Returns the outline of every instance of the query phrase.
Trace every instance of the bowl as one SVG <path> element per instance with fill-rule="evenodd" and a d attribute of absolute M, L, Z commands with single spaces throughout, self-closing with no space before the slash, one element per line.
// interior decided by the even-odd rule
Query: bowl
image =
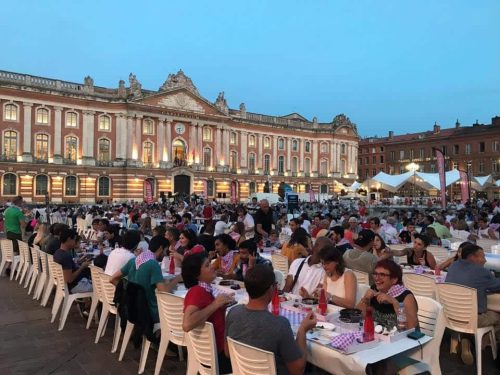
<path fill-rule="evenodd" d="M 234 282 L 231 280 L 223 280 L 219 282 L 219 285 L 222 286 L 232 286 Z"/>
<path fill-rule="evenodd" d="M 357 323 L 362 320 L 362 315 L 361 310 L 357 309 L 343 309 L 339 311 L 340 316 L 339 319 L 344 322 L 349 323 Z"/>
<path fill-rule="evenodd" d="M 309 305 L 314 305 L 318 304 L 318 299 L 316 298 L 303 298 L 302 300 L 302 304 Z"/>

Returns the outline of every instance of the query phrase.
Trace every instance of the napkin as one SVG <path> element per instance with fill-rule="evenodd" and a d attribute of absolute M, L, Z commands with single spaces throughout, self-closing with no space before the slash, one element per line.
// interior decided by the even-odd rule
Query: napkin
<path fill-rule="evenodd" d="M 346 351 L 348 347 L 352 345 L 357 339 L 361 339 L 362 337 L 362 332 L 352 332 L 350 333 L 345 333 L 337 336 L 332 339 L 331 344 L 332 347 L 338 349 L 342 351 Z"/>

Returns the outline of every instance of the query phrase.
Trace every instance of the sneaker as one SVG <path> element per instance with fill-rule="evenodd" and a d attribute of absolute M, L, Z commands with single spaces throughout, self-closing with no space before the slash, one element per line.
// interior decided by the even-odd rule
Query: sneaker
<path fill-rule="evenodd" d="M 83 319 L 87 319 L 89 315 L 89 312 L 85 310 L 85 303 L 83 302 L 78 302 L 76 303 L 78 310 L 78 311 L 80 315 Z"/>
<path fill-rule="evenodd" d="M 474 358 L 471 351 L 471 344 L 470 340 L 466 338 L 462 338 L 461 341 L 461 358 L 463 362 L 467 365 L 472 365 L 474 362 Z"/>

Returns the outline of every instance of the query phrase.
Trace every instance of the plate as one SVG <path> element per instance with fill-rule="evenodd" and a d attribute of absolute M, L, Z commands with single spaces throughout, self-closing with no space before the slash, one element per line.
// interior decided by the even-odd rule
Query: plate
<path fill-rule="evenodd" d="M 335 330 L 336 326 L 334 324 L 327 322 L 317 322 L 316 327 L 316 329 L 324 330 L 328 330 L 331 331 Z"/>

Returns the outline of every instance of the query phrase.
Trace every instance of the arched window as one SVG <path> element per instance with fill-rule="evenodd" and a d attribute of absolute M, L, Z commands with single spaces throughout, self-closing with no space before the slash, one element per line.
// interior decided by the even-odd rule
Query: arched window
<path fill-rule="evenodd" d="M 152 142 L 147 141 L 143 143 L 143 147 L 142 160 L 144 164 L 152 164 L 153 162 L 153 147 L 154 147 Z"/>
<path fill-rule="evenodd" d="M 207 147 L 204 148 L 203 157 L 203 165 L 206 167 L 211 167 L 212 165 L 212 152 L 211 148 Z"/>
<path fill-rule="evenodd" d="M 306 143 L 305 141 L 305 151 L 306 153 L 310 153 L 311 151 L 311 142 L 307 141 Z"/>
<path fill-rule="evenodd" d="M 17 132 L 9 130 L 8 130 L 4 132 L 3 143 L 3 152 L 6 159 L 9 160 L 15 161 L 17 158 Z"/>
<path fill-rule="evenodd" d="M 48 109 L 44 108 L 38 108 L 36 114 L 36 122 L 39 124 L 48 124 L 49 122 L 49 113 Z"/>
<path fill-rule="evenodd" d="M 346 160 L 342 159 L 341 161 L 341 165 L 340 172 L 342 176 L 346 174 Z"/>
<path fill-rule="evenodd" d="M 237 143 L 237 133 L 235 132 L 231 132 L 230 135 L 230 144 L 232 145 L 236 145 Z"/>
<path fill-rule="evenodd" d="M 285 143 L 283 138 L 279 138 L 278 141 L 278 149 L 280 150 L 284 150 L 284 143 Z"/>
<path fill-rule="evenodd" d="M 292 173 L 297 173 L 298 169 L 298 159 L 297 157 L 293 157 L 292 160 L 292 166 L 291 164 Z"/>
<path fill-rule="evenodd" d="M 207 180 L 207 197 L 211 197 L 215 196 L 215 181 L 213 180 Z"/>
<path fill-rule="evenodd" d="M 99 177 L 98 182 L 98 196 L 109 196 L 110 194 L 110 179 L 107 177 L 102 176 L 104 177 Z"/>
<path fill-rule="evenodd" d="M 110 142 L 109 140 L 105 138 L 101 138 L 98 142 L 98 161 L 107 163 L 111 160 L 110 149 Z"/>
<path fill-rule="evenodd" d="M 77 153 L 78 141 L 77 137 L 73 136 L 68 136 L 66 137 L 65 138 L 65 148 L 64 155 L 66 160 L 70 162 L 75 162 L 76 164 L 77 157 Z"/>
<path fill-rule="evenodd" d="M 265 149 L 270 149 L 271 147 L 271 141 L 270 137 L 264 137 L 263 144 Z"/>
<path fill-rule="evenodd" d="M 320 162 L 320 172 L 319 172 L 321 176 L 326 176 L 328 172 L 328 161 L 326 159 L 322 159 Z"/>
<path fill-rule="evenodd" d="M 78 181 L 76 176 L 66 176 L 65 178 L 65 182 L 64 195 L 67 196 L 76 196 L 77 194 L 77 181 Z"/>
<path fill-rule="evenodd" d="M 7 196 L 13 196 L 17 195 L 17 177 L 15 174 L 11 173 L 7 173 L 3 175 L 2 195 Z"/>
<path fill-rule="evenodd" d="M 208 142 L 212 141 L 212 129 L 208 126 L 204 126 L 203 129 L 203 141 L 207 141 Z"/>
<path fill-rule="evenodd" d="M 306 174 L 310 174 L 311 166 L 311 162 L 310 158 L 305 158 L 304 161 L 304 173 Z"/>
<path fill-rule="evenodd" d="M 253 135 L 249 135 L 248 142 L 249 147 L 255 147 L 256 143 L 256 137 Z"/>
<path fill-rule="evenodd" d="M 37 175 L 35 178 L 35 195 L 38 196 L 43 196 L 47 194 L 48 192 L 48 176 L 46 175 Z"/>
<path fill-rule="evenodd" d="M 99 131 L 110 131 L 111 129 L 111 119 L 110 117 L 106 115 L 103 115 L 99 117 L 99 123 L 98 127 Z"/>
<path fill-rule="evenodd" d="M 294 139 L 293 141 L 292 139 L 292 151 L 296 152 L 297 150 L 298 152 L 298 141 Z"/>
<path fill-rule="evenodd" d="M 278 172 L 279 174 L 283 174 L 285 169 L 284 162 L 284 156 L 279 156 L 278 159 Z"/>
<path fill-rule="evenodd" d="M 47 162 L 48 160 L 49 144 L 49 136 L 46 134 L 37 134 L 35 140 L 35 158 L 39 160 L 39 161 L 43 161 Z"/>
<path fill-rule="evenodd" d="M 66 115 L 66 127 L 75 128 L 77 127 L 78 123 L 78 116 L 76 112 L 67 112 Z"/>
<path fill-rule="evenodd" d="M 154 124 L 152 120 L 148 119 L 147 119 L 143 121 L 143 134 L 151 135 L 154 134 Z"/>
<path fill-rule="evenodd" d="M 265 156 L 264 154 L 264 174 L 268 175 L 270 172 L 271 168 L 270 155 L 266 154 Z"/>
<path fill-rule="evenodd" d="M 346 154 L 346 145 L 345 143 L 341 143 L 341 154 Z"/>
<path fill-rule="evenodd" d="M 14 104 L 6 104 L 4 108 L 4 119 L 10 121 L 17 121 L 18 117 L 17 115 L 17 111 L 18 107 Z"/>
<path fill-rule="evenodd" d="M 256 183 L 254 182 L 250 182 L 249 185 L 249 193 L 250 195 L 255 193 L 256 191 Z"/>
<path fill-rule="evenodd" d="M 256 158 L 255 153 L 250 153 L 248 159 L 248 165 L 250 173 L 255 173 L 256 165 Z"/>
<path fill-rule="evenodd" d="M 232 151 L 230 152 L 230 156 L 229 165 L 230 169 L 234 169 L 233 170 L 237 168 L 237 153 L 236 151 Z"/>

